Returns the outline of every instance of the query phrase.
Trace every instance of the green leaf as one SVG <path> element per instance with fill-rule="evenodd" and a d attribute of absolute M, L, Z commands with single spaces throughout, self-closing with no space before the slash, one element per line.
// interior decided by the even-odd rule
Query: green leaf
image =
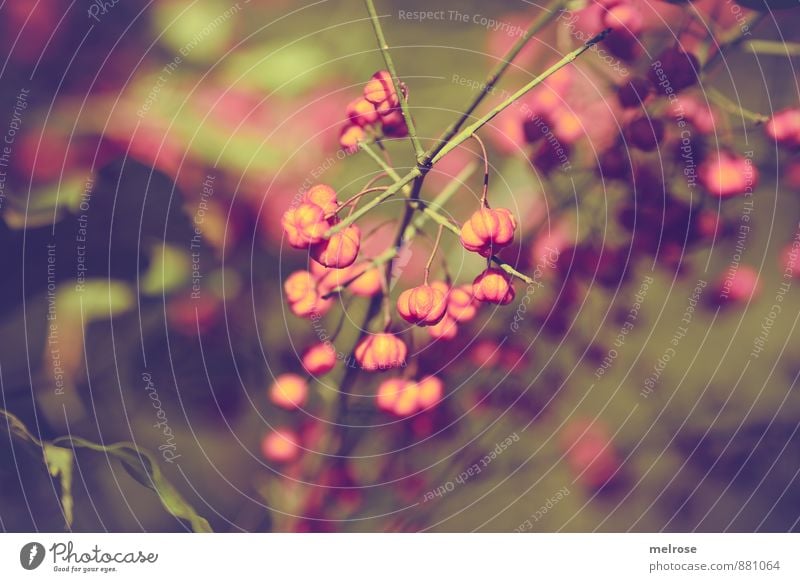
<path fill-rule="evenodd" d="M 75 285 L 60 285 L 56 299 L 59 311 L 64 313 L 77 314 L 83 313 L 85 323 L 109 318 L 113 315 L 117 315 L 132 308 L 134 304 L 134 296 L 128 284 L 118 281 L 103 279 L 87 279 L 78 290 Z"/>
<path fill-rule="evenodd" d="M 177 289 L 190 279 L 192 267 L 189 255 L 183 250 L 174 245 L 165 244 L 154 247 L 151 252 L 151 260 L 149 268 L 141 280 L 141 289 L 143 293 L 153 296 L 159 296 L 163 293 L 168 293 Z"/>
<path fill-rule="evenodd" d="M 246 51 L 239 51 L 226 60 L 225 69 L 222 76 L 230 82 L 267 92 L 277 91 L 286 96 L 297 95 L 320 83 L 323 76 L 329 72 L 329 67 L 323 67 L 329 60 L 323 49 L 310 42 L 294 42 L 290 44 L 280 43 L 269 45 L 262 45 Z"/>
<path fill-rule="evenodd" d="M 34 190 L 28 195 L 12 192 L 8 197 L 9 204 L 3 217 L 7 225 L 13 229 L 32 228 L 50 225 L 64 217 L 66 212 L 76 210 L 84 193 L 90 190 L 94 179 L 92 175 L 71 175 L 65 177 L 57 183 Z"/>
<path fill-rule="evenodd" d="M 66 448 L 60 447 L 45 443 L 43 447 L 44 457 L 49 472 L 51 476 L 59 478 L 61 491 L 61 503 L 64 516 L 68 528 L 72 528 L 74 503 L 71 490 L 73 469 L 73 454 L 71 450 Z"/>
<path fill-rule="evenodd" d="M 239 3 L 232 5 L 216 0 L 197 3 L 193 0 L 177 0 L 172 2 L 158 2 L 153 12 L 154 26 L 161 36 L 160 41 L 174 53 L 178 64 L 184 60 L 197 63 L 214 62 L 231 42 L 235 22 L 241 10 Z"/>

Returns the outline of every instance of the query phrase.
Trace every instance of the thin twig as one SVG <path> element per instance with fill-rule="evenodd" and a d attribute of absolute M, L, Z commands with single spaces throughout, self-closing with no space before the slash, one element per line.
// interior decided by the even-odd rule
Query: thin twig
<path fill-rule="evenodd" d="M 484 172 L 483 189 L 481 199 L 481 205 L 484 209 L 489 207 L 488 200 L 489 172 L 489 165 L 487 151 L 483 142 L 477 134 L 473 134 L 471 137 L 477 141 L 480 146 L 482 153 L 484 164 Z"/>
<path fill-rule="evenodd" d="M 706 90 L 710 99 L 723 109 L 746 120 L 759 124 L 765 123 L 769 121 L 769 117 L 760 113 L 754 112 L 743 107 L 712 86 Z"/>
<path fill-rule="evenodd" d="M 530 40 L 556 17 L 567 4 L 567 0 L 554 0 L 551 4 L 544 8 L 544 12 L 537 17 L 529 26 L 524 35 L 520 37 L 508 52 L 490 73 L 480 90 L 463 111 L 459 118 L 454 121 L 442 134 L 437 141 L 425 154 L 419 164 L 423 166 L 429 165 L 433 159 L 459 131 L 486 97 L 493 92 L 494 88 L 511 64 Z"/>
<path fill-rule="evenodd" d="M 560 69 L 576 60 L 582 54 L 603 40 L 612 30 L 606 29 L 589 40 L 582 46 L 566 55 L 557 62 L 476 121 L 465 128 L 444 146 L 431 160 L 431 164 L 435 164 L 442 158 L 469 138 L 503 111 Z"/>
<path fill-rule="evenodd" d="M 428 262 L 426 264 L 424 272 L 424 285 L 428 285 L 430 271 L 432 263 L 435 257 L 438 250 L 444 226 L 440 224 L 437 234 Z"/>

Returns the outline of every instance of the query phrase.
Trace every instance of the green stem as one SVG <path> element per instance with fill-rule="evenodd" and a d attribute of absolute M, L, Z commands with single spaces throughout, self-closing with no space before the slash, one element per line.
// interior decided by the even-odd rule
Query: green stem
<path fill-rule="evenodd" d="M 360 142 L 359 145 L 360 149 L 366 153 L 370 157 L 395 181 L 399 181 L 401 177 L 392 166 L 389 165 L 371 146 L 370 142 Z"/>
<path fill-rule="evenodd" d="M 413 120 L 409 110 L 407 100 L 405 94 L 402 90 L 395 66 L 376 11 L 373 0 L 365 0 L 365 2 L 382 55 L 387 68 L 392 78 L 393 86 L 400 104 L 401 109 L 417 159 L 420 159 L 424 154 L 424 150 L 418 138 Z"/>
<path fill-rule="evenodd" d="M 756 54 L 770 56 L 792 57 L 796 56 L 800 56 L 800 43 L 794 42 L 786 42 L 762 40 L 753 40 L 743 43 L 744 50 Z"/>
<path fill-rule="evenodd" d="M 423 166 L 427 166 L 434 158 L 458 132 L 485 98 L 491 93 L 502 76 L 530 39 L 552 21 L 561 10 L 567 4 L 567 0 L 554 0 L 529 26 L 524 35 L 520 37 L 508 52 L 489 74 L 481 89 L 464 110 L 462 114 L 447 128 L 419 162 Z"/>
<path fill-rule="evenodd" d="M 744 108 L 738 103 L 733 101 L 720 91 L 713 87 L 706 89 L 710 99 L 723 109 L 746 120 L 759 124 L 766 123 L 770 118 L 762 114 Z"/>

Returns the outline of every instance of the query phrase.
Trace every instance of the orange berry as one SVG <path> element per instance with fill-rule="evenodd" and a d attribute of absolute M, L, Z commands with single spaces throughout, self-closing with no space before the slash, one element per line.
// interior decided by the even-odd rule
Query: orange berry
<path fill-rule="evenodd" d="M 435 325 L 444 317 L 447 306 L 447 295 L 441 290 L 429 285 L 422 285 L 402 292 L 397 301 L 397 309 L 402 318 L 411 323 L 422 326 Z"/>
<path fill-rule="evenodd" d="M 473 294 L 472 286 L 459 286 L 451 289 L 449 294 L 447 312 L 449 316 L 458 322 L 466 322 L 472 320 L 475 316 L 477 312 L 477 306 Z"/>
<path fill-rule="evenodd" d="M 262 454 L 267 460 L 279 462 L 289 462 L 298 458 L 301 452 L 299 442 L 299 438 L 295 432 L 288 428 L 281 428 L 273 431 L 264 436 L 261 445 Z"/>
<path fill-rule="evenodd" d="M 363 91 L 364 98 L 371 103 L 377 105 L 387 101 L 391 104 L 392 107 L 397 106 L 398 102 L 391 75 L 388 71 L 382 70 L 375 73 L 370 80 L 366 84 Z"/>
<path fill-rule="evenodd" d="M 339 204 L 336 191 L 330 186 L 323 184 L 319 184 L 310 188 L 304 195 L 304 201 L 315 204 L 321 208 L 325 215 L 330 215 L 335 213 L 339 209 Z"/>
<path fill-rule="evenodd" d="M 362 97 L 354 100 L 347 105 L 346 113 L 350 122 L 358 126 L 362 127 L 376 123 L 379 118 L 378 112 L 374 104 Z"/>
<path fill-rule="evenodd" d="M 458 325 L 456 321 L 448 315 L 445 315 L 439 323 L 435 325 L 426 328 L 429 334 L 433 339 L 450 340 L 456 337 L 458 330 Z"/>
<path fill-rule="evenodd" d="M 314 278 L 310 272 L 301 270 L 293 273 L 284 281 L 284 290 L 288 303 L 294 303 L 303 300 L 310 292 L 315 292 L 316 284 Z"/>
<path fill-rule="evenodd" d="M 404 366 L 407 354 L 407 348 L 403 341 L 389 333 L 380 333 L 367 336 L 357 346 L 355 350 L 355 357 L 364 370 L 371 371 L 384 370 Z"/>
<path fill-rule="evenodd" d="M 477 277 L 473 283 L 473 295 L 479 301 L 504 305 L 510 303 L 515 298 L 515 292 L 509 276 L 502 270 L 495 268 L 488 268 Z"/>
<path fill-rule="evenodd" d="M 341 129 L 339 141 L 340 147 L 348 153 L 355 153 L 359 148 L 359 143 L 365 140 L 366 134 L 363 128 L 357 125 L 348 123 Z"/>
<path fill-rule="evenodd" d="M 494 252 L 510 244 L 513 240 L 516 227 L 516 221 L 509 210 L 502 208 L 497 209 L 481 208 L 472 215 L 463 225 L 461 231 L 461 243 L 467 250 L 479 253 L 484 256 L 488 256 Z"/>
<path fill-rule="evenodd" d="M 361 274 L 347 287 L 353 294 L 364 297 L 372 297 L 381 291 L 382 287 L 382 283 L 381 274 L 377 268 L 369 266 L 366 262 L 363 267 L 354 267 L 353 277 L 361 271 Z"/>
<path fill-rule="evenodd" d="M 322 299 L 317 289 L 317 282 L 309 271 L 297 271 L 289 276 L 284 283 L 284 290 L 287 301 L 293 313 L 299 317 L 309 317 L 313 315 L 323 315 L 329 310 L 332 305 L 333 299 Z"/>
<path fill-rule="evenodd" d="M 381 383 L 378 388 L 376 400 L 376 404 L 379 409 L 388 412 L 392 412 L 401 392 L 406 388 L 407 381 L 401 378 L 391 378 Z"/>
<path fill-rule="evenodd" d="M 432 407 L 438 403 L 442 398 L 444 391 L 444 384 L 438 377 L 430 375 L 424 378 L 417 383 L 418 392 L 417 397 L 417 406 L 421 409 L 427 409 Z"/>
<path fill-rule="evenodd" d="M 393 406 L 392 412 L 396 415 L 401 417 L 408 416 L 417 411 L 418 407 L 418 399 L 419 389 L 417 384 L 413 382 L 406 382 L 404 387 L 398 394 Z"/>
<path fill-rule="evenodd" d="M 306 403 L 308 392 L 308 385 L 305 379 L 297 374 L 287 373 L 279 376 L 275 379 L 269 390 L 269 397 L 271 402 L 277 406 L 289 410 L 293 410 L 301 407 Z"/>
<path fill-rule="evenodd" d="M 353 224 L 334 234 L 328 239 L 311 246 L 311 254 L 312 258 L 324 266 L 339 269 L 348 267 L 354 263 L 358 255 L 360 245 L 361 233 L 359 227 Z"/>
<path fill-rule="evenodd" d="M 281 222 L 287 236 L 288 241 L 291 246 L 302 249 L 323 240 L 324 235 L 330 225 L 325 219 L 325 212 L 320 206 L 306 201 L 294 208 L 291 208 L 284 213 Z"/>
<path fill-rule="evenodd" d="M 335 366 L 337 358 L 337 354 L 335 349 L 331 343 L 319 343 L 312 346 L 306 350 L 302 357 L 302 363 L 307 372 L 312 375 L 323 375 L 332 370 Z"/>

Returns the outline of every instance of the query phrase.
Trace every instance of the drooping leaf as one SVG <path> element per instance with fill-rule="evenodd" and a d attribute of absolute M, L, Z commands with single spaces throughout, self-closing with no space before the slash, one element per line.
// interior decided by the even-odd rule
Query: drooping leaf
<path fill-rule="evenodd" d="M 73 518 L 73 510 L 74 504 L 71 487 L 72 485 L 73 461 L 74 456 L 71 450 L 69 449 L 45 443 L 43 447 L 45 462 L 52 477 L 59 479 L 61 492 L 61 502 L 63 514 L 68 528 L 72 528 Z"/>
<path fill-rule="evenodd" d="M 152 454 L 137 447 L 133 443 L 121 442 L 105 445 L 101 445 L 79 437 L 59 437 L 50 442 L 42 441 L 35 437 L 19 418 L 5 410 L 0 409 L 0 416 L 6 420 L 11 435 L 29 446 L 38 448 L 42 451 L 45 463 L 51 476 L 60 478 L 61 501 L 67 525 L 71 527 L 74 513 L 74 502 L 71 489 L 73 472 L 74 448 L 82 448 L 105 453 L 117 459 L 136 481 L 155 491 L 165 509 L 172 515 L 189 523 L 194 532 L 212 532 L 210 525 L 183 497 L 177 489 L 164 476 Z M 68 443 L 73 450 L 62 446 Z"/>
<path fill-rule="evenodd" d="M 193 531 L 198 532 L 209 532 L 213 531 L 206 519 L 199 515 L 196 511 L 182 496 L 179 492 L 164 476 L 158 464 L 151 454 L 137 447 L 131 443 L 120 442 L 105 446 L 90 442 L 84 439 L 66 437 L 75 446 L 107 453 L 118 459 L 126 470 L 139 482 L 152 489 L 157 493 L 162 504 L 169 513 L 178 518 L 188 521 Z"/>

